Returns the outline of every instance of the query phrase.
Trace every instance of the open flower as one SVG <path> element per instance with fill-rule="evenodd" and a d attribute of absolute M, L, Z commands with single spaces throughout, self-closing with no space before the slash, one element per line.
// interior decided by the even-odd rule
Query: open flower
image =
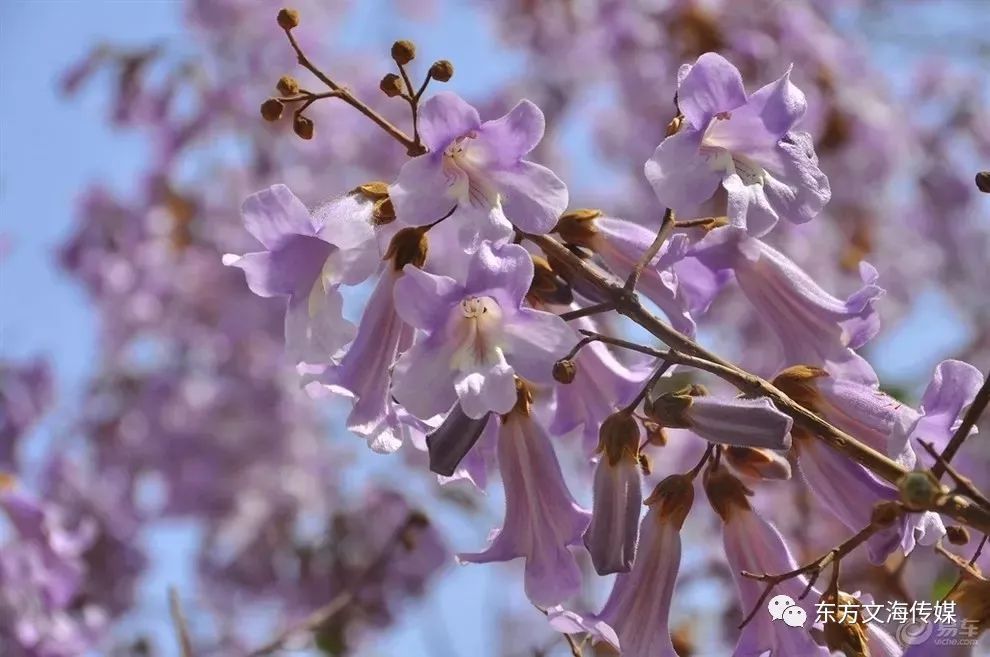
<path fill-rule="evenodd" d="M 731 63 L 715 53 L 704 53 L 693 65 L 681 67 L 676 101 L 685 121 L 680 130 L 663 141 L 645 166 L 645 172 L 661 203 L 681 214 L 689 214 L 711 197 L 720 183 L 728 195 L 727 215 L 731 223 L 758 237 L 769 232 L 781 217 L 796 223 L 806 222 L 819 213 L 831 196 L 828 180 L 819 169 L 810 134 L 792 131 L 806 111 L 805 96 L 789 81 L 790 69 L 779 79 L 763 87 L 747 98 L 740 73 Z"/>
<path fill-rule="evenodd" d="M 505 561 L 521 557 L 525 558 L 525 591 L 530 600 L 538 606 L 547 607 L 559 604 L 580 590 L 581 573 L 569 546 L 578 544 L 589 521 L 589 513 L 577 505 L 568 489 L 548 434 L 530 414 L 528 393 L 522 385 L 518 393 L 519 403 L 504 419 L 499 430 L 497 453 L 506 498 L 505 521 L 484 552 L 458 555 L 462 562 L 485 563 Z"/>
<path fill-rule="evenodd" d="M 496 240 L 511 235 L 511 226 L 505 215 L 521 230 L 533 233 L 545 233 L 551 230 L 569 202 L 565 184 L 550 169 L 523 159 L 542 139 L 545 127 L 543 113 L 529 100 L 520 101 L 506 116 L 482 123 L 477 110 L 453 93 L 441 92 L 423 103 L 419 115 L 419 132 L 430 153 L 405 162 L 389 192 L 398 219 L 408 225 L 419 226 L 430 224 L 445 216 L 456 206 L 459 212 L 471 209 L 474 217 L 483 222 L 487 239 Z M 490 209 L 498 209 L 501 221 L 491 219 Z"/>
<path fill-rule="evenodd" d="M 338 288 L 340 284 L 354 285 L 368 278 L 380 264 L 379 250 L 371 222 L 372 202 L 358 194 L 353 193 L 324 205 L 313 215 L 285 185 L 276 185 L 248 197 L 241 208 L 247 230 L 264 246 L 264 251 L 247 253 L 242 256 L 227 254 L 222 258 L 225 265 L 242 268 L 251 291 L 262 297 L 288 297 L 288 308 L 285 321 L 286 349 L 295 362 L 320 365 L 329 363 L 334 353 L 353 339 L 356 328 L 342 316 L 343 299 Z"/>
<path fill-rule="evenodd" d="M 392 388 L 395 398 L 416 416 L 425 419 L 446 412 L 458 398 L 464 413 L 471 418 L 480 418 L 487 412 L 508 413 L 516 402 L 515 374 L 534 382 L 551 382 L 553 363 L 564 356 L 576 342 L 575 334 L 559 316 L 521 306 L 533 277 L 532 259 L 525 249 L 516 245 L 504 245 L 496 251 L 485 242 L 472 259 L 464 286 L 449 277 L 431 274 L 409 265 L 405 266 L 405 275 L 396 283 L 394 299 L 397 313 L 406 322 L 424 332 L 419 339 L 396 363 Z"/>

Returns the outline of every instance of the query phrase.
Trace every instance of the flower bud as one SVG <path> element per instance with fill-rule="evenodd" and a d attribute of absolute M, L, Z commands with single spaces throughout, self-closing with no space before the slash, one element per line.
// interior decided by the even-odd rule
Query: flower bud
<path fill-rule="evenodd" d="M 826 645 L 831 652 L 838 652 L 848 657 L 866 657 L 870 656 L 865 626 L 857 614 L 855 621 L 851 613 L 839 620 L 842 614 L 831 614 L 824 626 L 824 637 Z M 834 609 L 858 609 L 861 605 L 858 599 L 839 591 L 838 596 L 829 594 L 822 597 L 821 602 L 827 604 L 835 605 Z"/>
<path fill-rule="evenodd" d="M 641 452 L 638 456 L 638 463 L 642 472 L 644 476 L 649 476 L 652 472 L 652 463 L 649 457 L 646 453 Z"/>
<path fill-rule="evenodd" d="M 946 527 L 946 535 L 950 543 L 954 545 L 966 545 L 970 540 L 970 534 L 966 528 L 958 525 L 950 525 Z"/>
<path fill-rule="evenodd" d="M 682 474 L 674 474 L 664 479 L 656 486 L 651 494 L 643 503 L 648 506 L 661 504 L 659 514 L 661 519 L 669 519 L 677 529 L 681 528 L 693 504 L 694 496 L 693 477 Z"/>
<path fill-rule="evenodd" d="M 636 458 L 639 450 L 640 430 L 638 422 L 628 411 L 618 411 L 609 416 L 601 425 L 599 433 L 599 444 L 598 451 L 603 452 L 610 465 L 615 466 L 625 456 Z"/>
<path fill-rule="evenodd" d="M 393 73 L 389 73 L 382 78 L 379 86 L 381 91 L 388 97 L 395 97 L 401 95 L 405 90 L 405 86 L 400 76 Z"/>
<path fill-rule="evenodd" d="M 555 362 L 552 370 L 553 378 L 558 382 L 564 384 L 569 384 L 574 381 L 576 373 L 576 366 L 573 360 L 567 359 L 562 359 Z"/>
<path fill-rule="evenodd" d="M 791 478 L 792 471 L 790 462 L 784 457 L 772 450 L 745 446 L 730 445 L 725 447 L 723 453 L 724 460 L 737 472 L 743 475 L 762 480 L 787 480 Z"/>
<path fill-rule="evenodd" d="M 816 386 L 815 379 L 829 376 L 828 372 L 821 368 L 804 365 L 796 365 L 780 372 L 773 380 L 773 384 L 789 397 L 806 408 L 817 412 L 820 396 Z"/>
<path fill-rule="evenodd" d="M 593 238 L 597 235 L 598 231 L 594 221 L 597 217 L 602 216 L 601 210 L 593 209 L 578 209 L 562 215 L 553 231 L 559 234 L 561 238 L 565 243 L 588 247 L 590 247 Z"/>
<path fill-rule="evenodd" d="M 388 198 L 388 183 L 381 181 L 372 181 L 358 186 L 351 191 L 352 194 L 359 194 L 371 201 L 376 201 Z"/>
<path fill-rule="evenodd" d="M 284 108 L 284 104 L 276 98 L 269 98 L 261 104 L 260 109 L 261 114 L 264 120 L 271 122 L 277 121 L 281 116 Z"/>
<path fill-rule="evenodd" d="M 305 140 L 309 140 L 313 138 L 315 129 L 315 126 L 312 120 L 302 115 L 298 114 L 294 118 L 293 125 L 293 129 L 296 135 Z"/>
<path fill-rule="evenodd" d="M 400 66 L 407 64 L 415 58 L 415 46 L 411 41 L 405 40 L 399 40 L 392 45 L 391 52 L 392 59 Z"/>
<path fill-rule="evenodd" d="M 383 259 L 392 260 L 395 271 L 401 271 L 406 264 L 411 264 L 415 267 L 421 268 L 425 262 L 428 250 L 428 240 L 425 227 L 408 227 L 400 230 L 395 234 L 390 242 Z"/>
<path fill-rule="evenodd" d="M 675 392 L 665 393 L 652 400 L 647 400 L 645 411 L 648 417 L 664 427 L 673 428 L 689 428 L 693 425 L 687 413 L 693 402 L 693 397 L 703 396 L 707 394 L 707 390 L 702 386 L 693 384 Z"/>
<path fill-rule="evenodd" d="M 930 509 L 942 492 L 941 486 L 931 473 L 926 471 L 914 471 L 906 474 L 898 481 L 898 487 L 901 496 L 901 500 L 908 509 L 915 511 L 921 511 Z"/>
<path fill-rule="evenodd" d="M 976 185 L 979 190 L 984 193 L 990 193 L 990 171 L 982 171 L 977 173 L 975 179 Z"/>
<path fill-rule="evenodd" d="M 573 301 L 573 292 L 566 281 L 559 277 L 546 258 L 533 254 L 531 256 L 534 268 L 534 274 L 527 297 L 531 304 L 537 307 L 543 304 L 570 305 Z"/>
<path fill-rule="evenodd" d="M 452 63 L 447 60 L 439 60 L 431 65 L 429 72 L 430 77 L 440 82 L 446 82 L 450 80 L 455 72 Z"/>
<path fill-rule="evenodd" d="M 299 25 L 299 13 L 295 9 L 283 8 L 278 12 L 277 19 L 278 26 L 287 31 L 293 29 Z"/>
<path fill-rule="evenodd" d="M 662 426 L 656 422 L 650 421 L 645 421 L 643 425 L 646 435 L 647 442 L 651 445 L 661 447 L 667 446 L 668 438 Z"/>
<path fill-rule="evenodd" d="M 300 91 L 300 86 L 297 80 L 293 77 L 288 75 L 284 75 L 277 81 L 276 88 L 279 93 L 284 96 L 291 96 L 296 94 Z"/>
<path fill-rule="evenodd" d="M 387 197 L 375 201 L 372 212 L 373 222 L 375 226 L 387 225 L 396 219 L 393 205 L 391 199 Z"/>
<path fill-rule="evenodd" d="M 683 116 L 677 115 L 670 121 L 666 127 L 665 132 L 665 136 L 668 137 L 672 136 L 678 132 L 683 122 Z"/>
<path fill-rule="evenodd" d="M 517 396 L 516 404 L 510 413 L 517 413 L 526 416 L 530 415 L 532 408 L 532 399 L 533 401 L 532 391 L 524 380 L 517 376 L 514 379 L 516 388 Z"/>
<path fill-rule="evenodd" d="M 713 469 L 709 468 L 704 474 L 704 486 L 711 505 L 724 522 L 728 520 L 734 508 L 749 510 L 752 509 L 747 498 L 753 494 L 739 479 L 723 468 Z"/>

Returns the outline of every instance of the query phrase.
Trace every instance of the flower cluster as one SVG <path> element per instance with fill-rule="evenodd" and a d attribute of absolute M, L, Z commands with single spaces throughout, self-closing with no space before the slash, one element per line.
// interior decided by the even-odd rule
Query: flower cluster
<path fill-rule="evenodd" d="M 831 196 L 808 134 L 796 131 L 807 109 L 804 95 L 790 80 L 790 71 L 747 97 L 739 71 L 720 55 L 707 52 L 678 72 L 677 115 L 644 171 L 666 213 L 659 234 L 631 221 L 589 210 L 566 211 L 569 191 L 552 171 L 526 159 L 544 136 L 544 115 L 526 100 L 498 119 L 482 121 L 476 109 L 447 91 L 413 107 L 425 152 L 404 163 L 394 183 L 367 183 L 311 212 L 283 185 L 249 196 L 242 209 L 245 225 L 265 250 L 223 258 L 242 270 L 257 295 L 288 297 L 285 343 L 311 394 L 339 394 L 353 400 L 347 426 L 378 452 L 397 451 L 405 441 L 428 452 L 431 470 L 445 478 L 485 482 L 491 461 L 497 462 L 506 500 L 504 521 L 483 552 L 460 554 L 461 562 L 525 561 L 525 594 L 565 633 L 584 632 L 632 657 L 675 653 L 667 623 L 680 559 L 680 533 L 694 501 L 694 478 L 705 465 L 705 489 L 723 525 L 725 555 L 736 580 L 743 609 L 761 604 L 760 585 L 744 574 L 792 571 L 797 566 L 780 532 L 749 504 L 750 483 L 790 477 L 789 456 L 814 494 L 851 532 L 869 531 L 869 558 L 879 564 L 897 549 L 908 555 L 917 544 L 932 545 L 947 533 L 938 514 L 922 506 L 879 520 L 878 511 L 900 503 L 903 491 L 799 426 L 767 397 L 714 393 L 696 383 L 682 389 L 672 384 L 677 354 L 659 352 L 656 364 L 623 362 L 606 344 L 624 346 L 603 333 L 634 291 L 663 311 L 674 335 L 688 342 L 711 303 L 732 281 L 780 344 L 775 360 L 764 363 L 788 397 L 907 469 L 926 465 L 913 450 L 919 436 L 945 447 L 983 381 L 977 369 L 956 360 L 941 363 L 917 411 L 880 392 L 873 368 L 858 352 L 880 329 L 874 302 L 884 294 L 876 268 L 860 263 L 863 286 L 844 300 L 834 296 L 764 239 L 780 219 L 803 224 L 820 212 Z M 809 629 L 792 629 L 760 617 L 740 634 L 735 654 L 828 655 Z M 688 474 L 671 473 L 643 500 L 644 474 L 651 473 L 651 449 L 666 444 L 666 430 L 685 430 L 707 445 L 700 463 Z M 575 552 L 584 545 L 598 574 L 620 573 L 602 612 L 588 615 L 566 608 L 583 583 Z M 592 509 L 581 508 L 570 489 L 557 454 L 577 430 L 599 441 L 578 441 L 586 468 L 594 469 Z M 594 289 L 547 245 L 549 232 L 607 276 L 627 281 L 622 296 L 609 298 L 609 283 Z M 344 318 L 342 289 L 372 279 L 373 288 L 356 327 Z M 781 590 L 803 601 L 805 582 L 791 578 Z M 700 215 L 704 203 L 720 208 L 720 218 Z"/>

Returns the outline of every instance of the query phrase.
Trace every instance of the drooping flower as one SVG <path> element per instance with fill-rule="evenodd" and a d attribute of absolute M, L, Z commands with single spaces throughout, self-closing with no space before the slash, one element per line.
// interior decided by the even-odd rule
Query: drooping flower
<path fill-rule="evenodd" d="M 331 202 L 312 214 L 285 185 L 276 185 L 248 197 L 241 211 L 247 229 L 266 250 L 242 255 L 226 254 L 223 259 L 224 264 L 242 268 L 251 291 L 262 297 L 288 297 L 288 307 L 285 323 L 287 352 L 295 362 L 318 365 L 329 363 L 334 353 L 353 339 L 356 330 L 342 315 L 343 298 L 338 288 L 340 284 L 356 285 L 369 277 L 380 264 L 380 254 L 371 221 L 372 202 L 355 192 Z"/>
<path fill-rule="evenodd" d="M 779 574 L 795 570 L 798 566 L 778 530 L 752 509 L 747 499 L 752 493 L 739 480 L 723 469 L 705 471 L 705 487 L 709 500 L 723 521 L 723 538 L 725 554 L 736 585 L 743 614 L 749 614 L 760 599 L 765 585 L 761 582 L 742 576 L 743 571 L 761 574 Z M 829 657 L 829 651 L 815 643 L 807 629 L 789 627 L 781 621 L 774 622 L 773 618 L 762 609 L 757 609 L 755 615 L 742 630 L 735 647 L 732 657 L 757 657 L 769 651 L 769 657 Z M 801 600 L 807 581 L 804 576 L 784 580 L 774 589 L 774 593 L 789 596 L 805 613 L 808 619 L 816 618 L 815 607 L 808 598 Z"/>
<path fill-rule="evenodd" d="M 711 197 L 720 183 L 728 195 L 727 215 L 732 225 L 747 229 L 753 236 L 761 236 L 770 231 L 781 217 L 795 223 L 804 223 L 819 213 L 831 196 L 828 180 L 819 169 L 810 134 L 793 130 L 806 111 L 805 95 L 790 82 L 790 69 L 780 78 L 747 97 L 739 70 L 717 53 L 705 53 L 693 64 L 682 67 L 678 75 L 677 103 L 684 120 L 680 130 L 663 141 L 645 166 L 645 173 L 662 204 L 683 215 L 689 215 Z"/>
<path fill-rule="evenodd" d="M 396 363 L 392 388 L 395 398 L 416 416 L 426 419 L 447 411 L 458 398 L 467 417 L 478 418 L 489 412 L 508 413 L 516 402 L 515 374 L 537 383 L 551 382 L 553 363 L 564 356 L 576 342 L 575 334 L 559 316 L 521 306 L 533 277 L 532 259 L 525 249 L 516 245 L 505 245 L 495 250 L 486 242 L 473 256 L 464 285 L 448 277 L 431 274 L 411 266 L 405 266 L 405 275 L 396 283 L 394 299 L 397 312 L 403 320 L 423 332 L 414 344 Z"/>
<path fill-rule="evenodd" d="M 662 394 L 648 402 L 647 412 L 650 417 L 664 427 L 689 429 L 708 441 L 745 447 L 785 450 L 790 448 L 792 420 L 789 416 L 777 410 L 767 398 L 721 398 L 709 395 L 703 386 L 694 385 L 677 392 Z"/>
<path fill-rule="evenodd" d="M 778 339 L 782 353 L 783 366 L 802 364 L 824 367 L 842 378 L 873 383 L 876 379 L 872 369 L 866 361 L 853 351 L 866 343 L 879 332 L 880 322 L 874 303 L 885 291 L 877 285 L 877 271 L 865 262 L 859 265 L 864 286 L 843 301 L 827 292 L 795 263 L 765 242 L 748 236 L 732 227 L 724 227 L 713 231 L 698 244 L 695 254 L 702 262 L 716 270 L 729 268 L 733 271 L 741 289 L 761 320 L 771 329 Z"/>
<path fill-rule="evenodd" d="M 640 428 L 636 419 L 628 411 L 620 410 L 607 418 L 601 426 L 599 450 L 601 454 L 594 476 L 592 521 L 584 535 L 584 542 L 591 556 L 595 568 L 599 575 L 630 571 L 635 557 L 642 497 L 642 478 L 639 461 Z"/>
<path fill-rule="evenodd" d="M 520 557 L 525 558 L 525 591 L 530 600 L 539 607 L 555 606 L 579 591 L 582 575 L 569 546 L 578 544 L 589 521 L 589 513 L 578 505 L 568 489 L 550 439 L 541 425 L 532 417 L 528 389 L 520 383 L 517 406 L 502 420 L 498 437 L 498 459 L 506 500 L 505 516 L 502 528 L 495 534 L 488 548 L 484 552 L 461 554 L 457 557 L 463 562 L 484 563 L 507 561 Z"/>
<path fill-rule="evenodd" d="M 450 213 L 455 206 L 460 211 L 470 209 L 478 221 L 475 228 L 483 228 L 482 239 L 497 241 L 511 236 L 513 224 L 525 232 L 546 233 L 551 229 L 569 202 L 566 186 L 554 173 L 545 167 L 523 159 L 542 139 L 545 127 L 543 113 L 530 101 L 522 100 L 507 114 L 499 119 L 482 122 L 476 109 L 453 93 L 441 92 L 423 103 L 419 113 L 419 132 L 430 152 L 405 162 L 389 192 L 398 219 L 409 226 L 421 226 L 433 223 Z M 489 212 L 497 209 L 494 217 Z"/>

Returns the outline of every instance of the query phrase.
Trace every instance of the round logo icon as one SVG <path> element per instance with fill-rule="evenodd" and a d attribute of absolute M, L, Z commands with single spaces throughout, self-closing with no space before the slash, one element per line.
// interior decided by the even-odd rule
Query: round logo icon
<path fill-rule="evenodd" d="M 920 621 L 909 621 L 899 626 L 894 634 L 896 639 L 901 646 L 906 647 L 920 645 L 926 642 L 932 635 L 934 631 L 934 625 Z"/>

